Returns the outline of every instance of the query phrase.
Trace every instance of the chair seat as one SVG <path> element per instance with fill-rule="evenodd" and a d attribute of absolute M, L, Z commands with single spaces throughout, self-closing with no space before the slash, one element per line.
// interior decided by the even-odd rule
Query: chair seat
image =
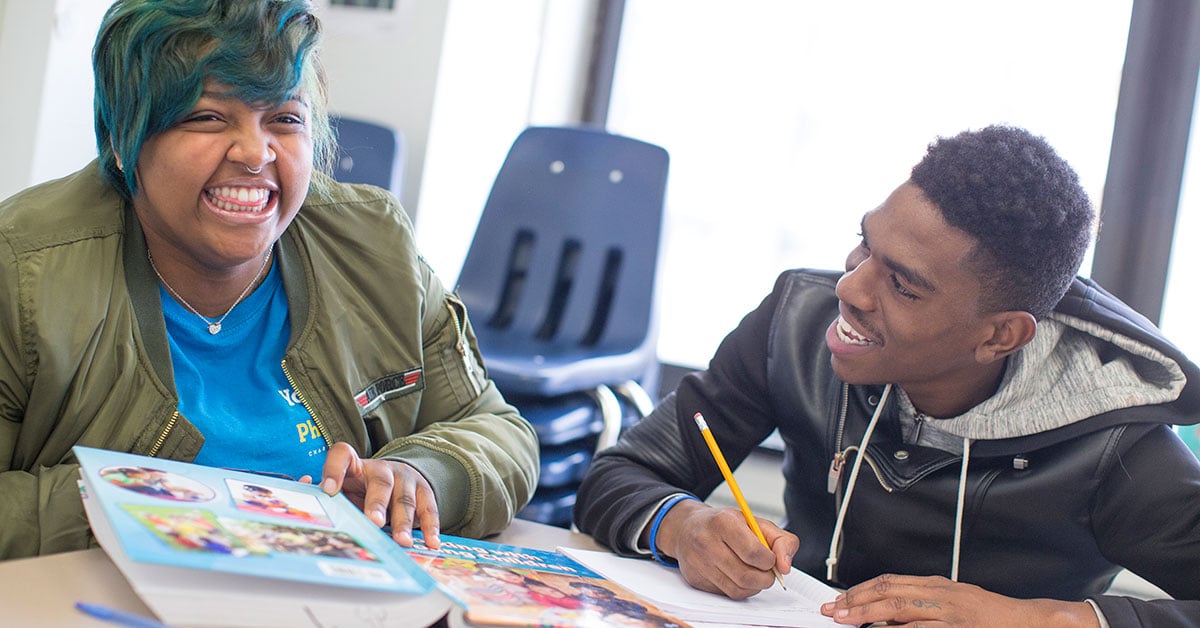
<path fill-rule="evenodd" d="M 525 419 L 533 426 L 542 447 L 560 445 L 590 437 L 600 433 L 604 425 L 603 418 L 596 403 L 588 395 L 580 393 L 550 398 L 529 398 L 510 395 L 507 400 L 518 408 Z"/>
<path fill-rule="evenodd" d="M 595 438 L 603 432 L 606 426 L 606 418 L 601 407 L 601 395 L 592 392 L 570 394 L 551 397 L 509 395 L 507 399 L 533 427 L 543 449 L 590 439 L 596 445 Z M 624 397 L 611 395 L 612 402 L 617 404 L 618 422 L 617 431 L 624 430 L 636 423 L 643 416 L 640 408 Z"/>

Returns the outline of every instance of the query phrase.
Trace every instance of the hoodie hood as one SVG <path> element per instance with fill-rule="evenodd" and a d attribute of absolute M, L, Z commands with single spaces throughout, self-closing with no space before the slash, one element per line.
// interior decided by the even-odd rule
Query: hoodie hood
<path fill-rule="evenodd" d="M 1076 433 L 1122 423 L 1194 424 L 1200 417 L 1200 369 L 1159 333 L 1152 323 L 1090 280 L 1077 278 L 1054 312 L 1038 323 L 1037 333 L 1026 347 L 1011 355 L 999 389 L 989 399 L 958 417 L 926 420 L 925 430 L 932 428 L 953 439 L 968 438 L 984 441 L 1042 435 L 1053 430 Z M 902 416 L 909 413 L 905 395 L 900 395 Z"/>
<path fill-rule="evenodd" d="M 1180 364 L 1150 346 L 1083 320 L 1056 313 L 1039 323 L 1034 340 L 1010 358 L 1002 383 L 996 394 L 963 415 L 935 422 L 937 429 L 977 441 L 1028 436 L 1064 426 L 1115 410 L 1168 403 L 1178 399 L 1187 381 Z"/>

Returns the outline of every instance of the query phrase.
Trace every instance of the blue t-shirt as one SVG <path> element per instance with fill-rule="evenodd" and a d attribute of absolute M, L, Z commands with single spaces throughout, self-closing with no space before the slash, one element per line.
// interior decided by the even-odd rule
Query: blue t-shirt
<path fill-rule="evenodd" d="M 260 472 L 279 473 L 298 478 L 308 474 L 318 483 L 328 446 L 307 409 L 300 402 L 282 370 L 282 361 L 290 333 L 287 299 L 278 265 L 273 264 L 265 280 L 221 321 L 221 332 L 211 335 L 208 325 L 160 286 L 160 293 L 168 334 L 180 412 L 204 435 L 205 441 L 194 462 L 199 464 Z"/>

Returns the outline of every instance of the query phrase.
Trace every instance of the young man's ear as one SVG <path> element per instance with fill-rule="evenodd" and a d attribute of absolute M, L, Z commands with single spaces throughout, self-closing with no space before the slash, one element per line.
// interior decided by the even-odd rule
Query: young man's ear
<path fill-rule="evenodd" d="M 982 364 L 991 362 L 1004 358 L 1020 349 L 1032 340 L 1036 332 L 1037 322 L 1032 314 L 1022 311 L 1007 311 L 993 314 L 990 318 L 990 328 L 993 334 L 976 348 L 976 360 Z"/>

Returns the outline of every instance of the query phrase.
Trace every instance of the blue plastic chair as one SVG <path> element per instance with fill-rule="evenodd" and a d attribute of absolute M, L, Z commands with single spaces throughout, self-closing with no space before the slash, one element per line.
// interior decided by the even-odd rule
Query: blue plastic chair
<path fill-rule="evenodd" d="M 336 180 L 348 183 L 367 183 L 386 189 L 399 199 L 402 187 L 405 156 L 405 147 L 403 136 L 397 131 L 383 125 L 349 117 L 331 115 L 330 119 L 337 141 L 337 151 L 333 175 Z"/>
<path fill-rule="evenodd" d="M 503 392 L 549 397 L 614 384 L 654 384 L 657 367 L 654 291 L 669 158 L 665 149 L 642 141 L 597 130 L 562 127 L 531 127 L 522 132 L 513 144 L 495 180 L 459 276 L 458 292 L 470 311 L 489 374 Z"/>
<path fill-rule="evenodd" d="M 461 271 L 457 291 L 470 312 L 489 376 L 536 429 L 542 448 L 541 479 L 531 502 L 516 516 L 553 525 L 569 525 L 577 486 L 592 458 L 591 453 L 613 444 L 623 429 L 653 409 L 650 392 L 657 384 L 655 283 L 668 163 L 667 151 L 646 142 L 601 131 L 566 127 L 532 127 L 519 134 L 497 175 Z"/>

